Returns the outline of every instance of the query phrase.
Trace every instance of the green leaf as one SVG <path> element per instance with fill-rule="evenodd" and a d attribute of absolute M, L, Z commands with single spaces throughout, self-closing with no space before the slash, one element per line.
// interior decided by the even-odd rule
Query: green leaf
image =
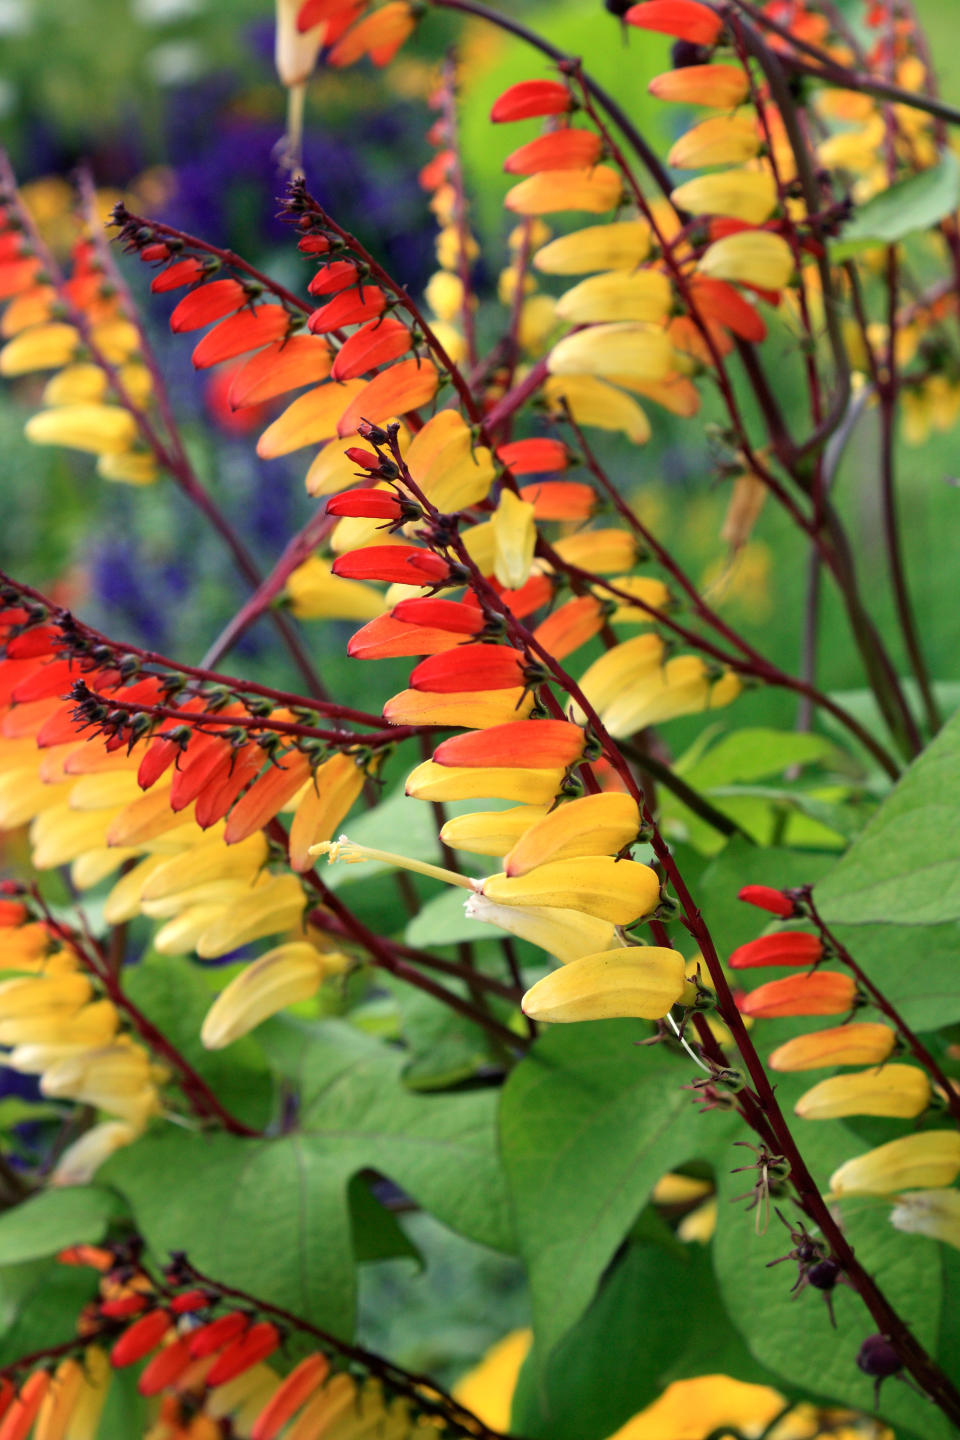
<path fill-rule="evenodd" d="M 731 1119 L 718 1113 L 705 1121 L 691 1094 L 682 1088 L 691 1078 L 691 1062 L 676 1057 L 663 1046 L 639 1047 L 636 1042 L 649 1036 L 649 1027 L 633 1022 L 609 1021 L 551 1028 L 511 1074 L 501 1102 L 501 1147 L 516 1223 L 518 1246 L 529 1273 L 534 1324 L 540 1365 L 591 1302 L 603 1272 L 646 1201 L 657 1179 L 673 1166 L 724 1147 L 731 1131 Z"/>
<path fill-rule="evenodd" d="M 844 228 L 841 239 L 830 246 L 830 259 L 835 262 L 845 260 L 871 247 L 894 244 L 913 234 L 927 230 L 960 205 L 960 165 L 952 152 L 946 149 L 937 165 L 894 185 L 857 208 L 852 221 Z"/>
<path fill-rule="evenodd" d="M 353 1245 L 355 1257 L 358 1263 L 401 1258 L 414 1260 L 422 1269 L 422 1257 L 405 1233 L 397 1218 L 372 1192 L 370 1183 L 365 1177 L 357 1176 L 350 1183 L 348 1193 L 350 1207 Z"/>
<path fill-rule="evenodd" d="M 756 1358 L 782 1379 L 826 1401 L 873 1411 L 873 1382 L 856 1368 L 855 1358 L 863 1339 L 877 1327 L 855 1290 L 842 1284 L 833 1291 L 838 1329 L 831 1328 L 825 1302 L 819 1292 L 808 1286 L 793 1300 L 790 1291 L 798 1272 L 792 1261 L 768 1268 L 769 1262 L 784 1255 L 793 1247 L 786 1228 L 773 1215 L 765 1234 L 756 1234 L 754 1215 L 732 1199 L 749 1188 L 750 1175 L 719 1174 L 718 1228 L 713 1249 L 718 1283 L 728 1312 Z M 872 1207 L 862 1201 L 844 1204 L 841 1219 L 858 1258 L 927 1349 L 936 1350 L 944 1317 L 941 1260 L 935 1243 L 913 1245 L 890 1225 L 885 1204 Z M 956 1433 L 941 1414 L 901 1383 L 888 1382 L 881 1388 L 879 1417 L 895 1427 L 898 1439 L 945 1440 Z M 804 1154 L 822 1190 L 835 1166 L 866 1147 L 852 1131 L 837 1123 L 802 1122 L 799 1137 Z"/>
<path fill-rule="evenodd" d="M 742 1338 L 727 1316 L 713 1275 L 708 1248 L 698 1245 L 664 1244 L 632 1239 L 602 1283 L 594 1303 L 548 1358 L 540 1377 L 532 1360 L 522 1368 L 514 1401 L 511 1429 L 534 1440 L 604 1440 L 657 1398 L 670 1382 L 699 1374 L 719 1372 L 750 1383 L 770 1384 L 772 1377 L 749 1353 Z M 670 1297 L 683 1296 L 683 1304 L 670 1303 Z"/>
<path fill-rule="evenodd" d="M 72 1186 L 49 1189 L 0 1214 L 0 1266 L 14 1264 L 52 1255 L 71 1245 L 97 1242 L 103 1237 L 115 1207 L 115 1200 L 106 1190 L 89 1187 Z"/>
<path fill-rule="evenodd" d="M 402 981 L 386 977 L 385 983 L 394 995 L 400 1012 L 402 1034 L 410 1053 L 403 1074 L 403 1082 L 410 1088 L 418 1090 L 435 1090 L 444 1089 L 468 1080 L 495 1058 L 490 1039 L 485 1031 L 435 998 Z M 455 980 L 452 987 L 465 994 L 463 987 Z"/>
<path fill-rule="evenodd" d="M 209 1051 L 201 1044 L 200 1033 L 203 1020 L 213 1001 L 214 994 L 205 976 L 186 960 L 178 957 L 148 955 L 142 962 L 125 972 L 124 983 L 127 994 L 202 1077 L 219 1100 L 240 1119 L 255 1127 L 266 1125 L 273 1107 L 272 1083 L 262 1051 L 252 1036 L 244 1037 L 223 1051 Z"/>
<path fill-rule="evenodd" d="M 96 1298 L 99 1276 L 90 1268 L 65 1266 L 49 1259 L 4 1266 L 0 1271 L 0 1367 L 8 1365 L 38 1350 L 64 1343 L 75 1337 L 77 1320 L 84 1305 Z"/>
<path fill-rule="evenodd" d="M 793 765 L 800 765 L 823 759 L 833 748 L 830 741 L 818 735 L 761 728 L 748 728 L 725 735 L 690 764 L 685 764 L 686 756 L 675 767 L 696 790 L 705 790 L 734 783 L 755 781 L 781 773 Z"/>
<path fill-rule="evenodd" d="M 829 923 L 923 925 L 960 919 L 960 825 L 956 824 L 960 800 L 960 716 L 955 716 L 914 762 L 828 876 L 816 884 L 816 903 Z"/>
<path fill-rule="evenodd" d="M 509 1250 L 511 1237 L 505 1194 L 496 1154 L 496 1092 L 482 1089 L 454 1095 L 417 1095 L 406 1089 L 400 1077 L 407 1055 L 337 1021 L 304 1028 L 300 1067 L 300 1107 L 296 1131 L 256 1141 L 231 1136 L 154 1132 L 114 1156 L 101 1173 L 129 1199 L 139 1228 L 157 1255 L 183 1248 L 200 1269 L 256 1295 L 293 1310 L 344 1336 L 352 1331 L 355 1305 L 355 1266 L 350 1207 L 350 1183 L 361 1170 L 385 1175 L 448 1227 L 490 1246 Z"/>

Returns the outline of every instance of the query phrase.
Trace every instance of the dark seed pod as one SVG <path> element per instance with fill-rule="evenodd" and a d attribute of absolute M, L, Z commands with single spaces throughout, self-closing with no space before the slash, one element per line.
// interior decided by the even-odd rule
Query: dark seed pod
<path fill-rule="evenodd" d="M 811 1266 L 807 1273 L 807 1282 L 815 1288 L 822 1291 L 830 1291 L 835 1287 L 839 1280 L 841 1273 L 841 1267 L 833 1259 L 825 1258 Z"/>
<path fill-rule="evenodd" d="M 687 40 L 676 40 L 671 48 L 671 59 L 673 68 L 684 68 L 709 62 L 712 53 L 708 48 Z"/>
<path fill-rule="evenodd" d="M 902 1361 L 890 1341 L 881 1334 L 877 1333 L 866 1338 L 860 1348 L 856 1362 L 859 1368 L 866 1374 L 879 1380 L 885 1379 L 897 1374 L 902 1370 Z"/>

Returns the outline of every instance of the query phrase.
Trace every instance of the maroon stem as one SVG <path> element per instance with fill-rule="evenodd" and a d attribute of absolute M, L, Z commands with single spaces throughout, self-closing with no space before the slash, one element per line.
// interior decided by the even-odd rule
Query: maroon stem
<path fill-rule="evenodd" d="M 532 659 L 537 658 L 585 714 L 587 726 L 637 804 L 655 856 L 680 903 L 684 925 L 697 944 L 710 975 L 717 1002 L 717 1011 L 729 1029 L 746 1068 L 752 1087 L 752 1100 L 746 1090 L 743 1104 L 758 1106 L 770 1133 L 787 1164 L 801 1208 L 820 1229 L 851 1284 L 860 1295 L 882 1333 L 890 1339 L 908 1372 L 947 1416 L 960 1425 L 960 1393 L 936 1365 L 866 1270 L 861 1266 L 809 1172 L 734 999 L 711 934 L 629 766 L 580 687 L 549 654 L 528 629 L 511 615 L 456 535 L 449 545 L 471 577 L 471 586 L 492 612 L 500 615 L 508 637 Z M 394 439 L 392 452 L 403 482 L 435 522 L 443 519 L 411 478 Z"/>

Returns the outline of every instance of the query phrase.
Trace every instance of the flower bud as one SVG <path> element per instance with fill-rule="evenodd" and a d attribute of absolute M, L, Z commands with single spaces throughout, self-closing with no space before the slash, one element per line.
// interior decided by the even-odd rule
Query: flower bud
<path fill-rule="evenodd" d="M 632 946 L 580 957 L 539 981 L 525 995 L 522 1002 L 524 1013 L 535 1020 L 553 1023 L 620 1018 L 658 1019 L 666 1015 L 680 997 L 684 987 L 684 959 L 680 953 L 669 948 Z"/>
<path fill-rule="evenodd" d="M 765 885 L 746 885 L 739 891 L 738 898 L 742 901 L 767 911 L 784 919 L 792 917 L 795 913 L 795 903 L 784 892 Z"/>
<path fill-rule="evenodd" d="M 935 1188 L 951 1185 L 960 1172 L 960 1134 L 954 1131 L 936 1130 L 909 1135 L 889 1142 L 844 1163 L 830 1177 L 830 1190 L 833 1196 L 840 1197 L 850 1194 L 892 1194 L 903 1190 Z"/>
<path fill-rule="evenodd" d="M 729 966 L 734 969 L 774 966 L 802 966 L 809 967 L 818 963 L 823 958 L 824 948 L 818 936 L 798 931 L 783 931 L 761 937 L 736 948 L 730 955 Z"/>
<path fill-rule="evenodd" d="M 914 1118 L 928 1107 L 931 1095 L 929 1082 L 925 1073 L 915 1066 L 891 1064 L 877 1069 L 833 1076 L 820 1082 L 805 1093 L 796 1103 L 795 1114 L 806 1119 L 830 1119 L 856 1115 L 870 1115 L 897 1118 Z"/>

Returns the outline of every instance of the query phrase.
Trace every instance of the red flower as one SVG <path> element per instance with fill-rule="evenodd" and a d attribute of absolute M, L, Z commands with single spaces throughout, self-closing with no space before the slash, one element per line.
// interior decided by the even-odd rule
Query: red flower
<path fill-rule="evenodd" d="M 344 343 L 337 354 L 330 373 L 333 379 L 340 381 L 354 378 L 402 356 L 411 348 L 412 336 L 407 327 L 392 316 L 369 322 L 350 336 Z"/>
<path fill-rule="evenodd" d="M 742 901 L 784 918 L 789 918 L 795 914 L 795 903 L 781 891 L 765 885 L 747 885 L 739 891 L 738 898 Z"/>
<path fill-rule="evenodd" d="M 170 327 L 173 332 L 180 333 L 201 328 L 238 310 L 247 303 L 250 298 L 246 289 L 235 279 L 227 278 L 210 282 L 192 291 L 179 302 L 170 316 Z"/>
<path fill-rule="evenodd" d="M 290 315 L 281 305 L 261 305 L 253 309 L 246 309 L 223 320 L 204 336 L 194 349 L 192 359 L 195 368 L 203 369 L 258 349 L 269 343 L 280 340 L 288 333 L 290 322 Z"/>
<path fill-rule="evenodd" d="M 761 937 L 736 948 L 728 959 L 731 968 L 754 968 L 764 966 L 812 966 L 823 958 L 824 949 L 819 937 L 805 932 L 786 931 Z"/>
<path fill-rule="evenodd" d="M 717 42 L 723 28 L 723 20 L 710 9 L 694 0 L 645 0 L 627 11 L 624 17 L 627 23 L 648 30 L 666 34 L 698 45 L 711 46 Z"/>
<path fill-rule="evenodd" d="M 432 586 L 449 581 L 451 577 L 450 567 L 445 561 L 431 552 L 414 546 L 391 545 L 387 546 L 369 546 L 343 554 L 332 563 L 332 573 L 346 578 Z"/>
<path fill-rule="evenodd" d="M 428 658 L 415 667 L 410 677 L 411 688 L 432 693 L 452 693 L 521 687 L 526 684 L 526 660 L 523 653 L 511 647 L 480 643 L 468 643 L 452 651 Z"/>
<path fill-rule="evenodd" d="M 569 90 L 562 83 L 546 80 L 533 80 L 516 83 L 500 95 L 491 110 L 491 121 L 499 123 L 549 115 L 562 114 L 572 109 L 573 103 Z"/>

